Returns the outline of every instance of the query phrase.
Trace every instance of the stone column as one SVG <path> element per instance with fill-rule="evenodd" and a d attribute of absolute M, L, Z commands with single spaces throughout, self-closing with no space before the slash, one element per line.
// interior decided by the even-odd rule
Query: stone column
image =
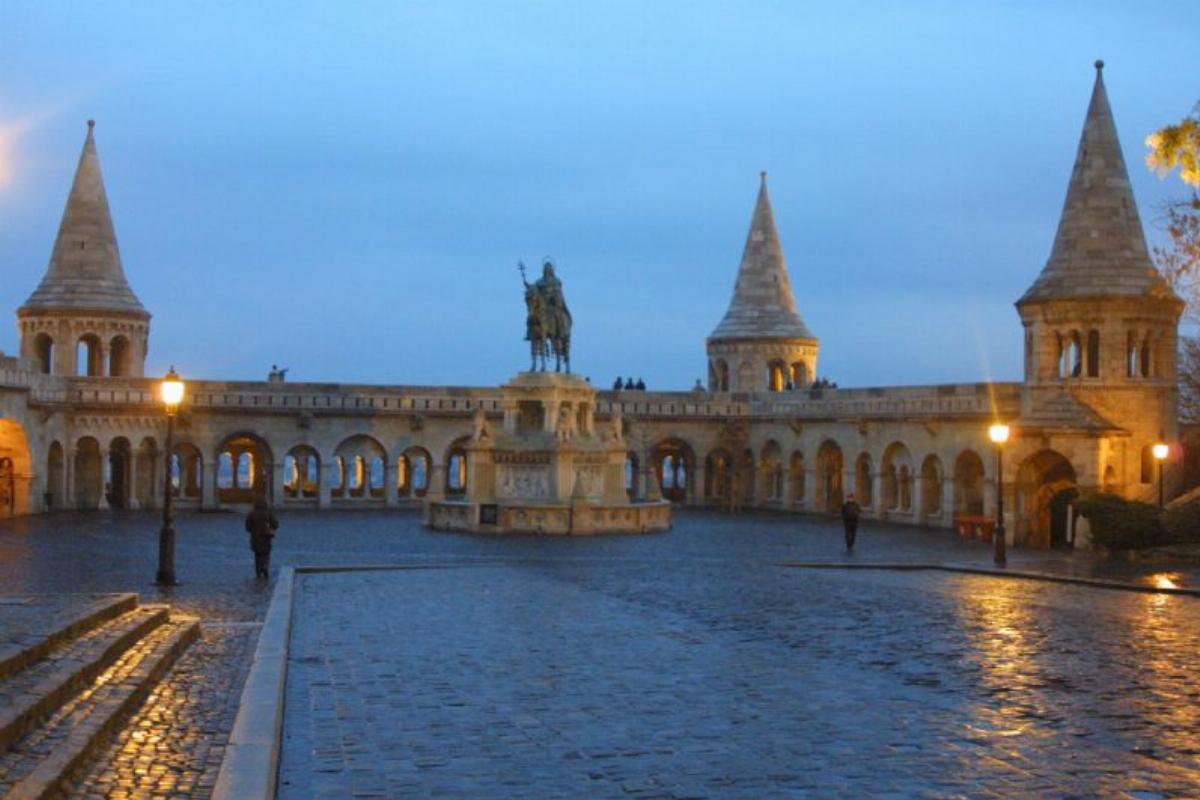
<path fill-rule="evenodd" d="M 706 504 L 705 491 L 706 471 L 704 462 L 698 459 L 694 465 L 692 473 L 688 475 L 689 485 L 689 497 L 692 505 L 698 506 L 702 506 Z"/>
<path fill-rule="evenodd" d="M 954 508 L 954 482 L 952 477 L 944 476 L 941 483 L 942 498 L 943 518 L 948 522 L 950 527 L 954 526 L 955 509 Z"/>
<path fill-rule="evenodd" d="M 445 499 L 446 465 L 442 464 L 431 463 L 429 466 L 428 485 L 426 495 L 426 499 L 431 501 L 435 500 L 439 501 Z"/>
<path fill-rule="evenodd" d="M 384 483 L 383 490 L 385 507 L 392 508 L 399 506 L 398 475 L 398 460 L 387 459 L 384 465 Z"/>
<path fill-rule="evenodd" d="M 219 456 L 212 460 L 206 474 L 202 474 L 201 499 L 201 508 L 205 510 L 213 510 L 218 507 L 217 494 L 218 474 L 220 462 Z"/>
<path fill-rule="evenodd" d="M 101 448 L 99 451 L 99 489 L 98 510 L 107 510 L 111 508 L 108 502 L 107 495 L 111 480 L 111 471 L 110 474 L 110 481 L 105 481 L 105 474 L 106 468 L 111 469 L 110 458 L 110 452 L 108 448 Z"/>
<path fill-rule="evenodd" d="M 141 506 L 138 496 L 138 450 L 134 450 L 131 446 L 127 464 L 126 477 L 126 483 L 128 490 L 128 508 L 132 510 L 138 510 Z"/>
<path fill-rule="evenodd" d="M 271 503 L 281 503 L 287 497 L 284 488 L 286 481 L 286 456 L 277 461 L 273 467 L 274 474 L 273 479 L 267 487 L 267 491 L 273 495 L 271 499 Z M 300 489 L 299 481 L 297 481 L 297 497 L 300 496 L 299 487 Z M 293 459 L 298 476 L 299 464 Z"/>
<path fill-rule="evenodd" d="M 882 471 L 873 473 L 870 477 L 872 496 L 872 506 L 876 518 L 881 520 L 886 518 L 887 510 L 883 495 L 883 476 Z"/>
<path fill-rule="evenodd" d="M 321 459 L 318 470 L 319 481 L 318 496 L 318 507 L 322 509 L 330 508 L 332 504 L 332 488 L 336 471 L 336 463 L 334 458 Z"/>

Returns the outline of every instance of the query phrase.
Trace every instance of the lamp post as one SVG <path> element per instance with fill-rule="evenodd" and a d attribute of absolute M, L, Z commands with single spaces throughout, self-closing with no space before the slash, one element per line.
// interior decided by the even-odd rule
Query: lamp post
<path fill-rule="evenodd" d="M 1152 445 L 1152 454 L 1158 464 L 1158 503 L 1160 510 L 1164 505 L 1164 494 L 1163 465 L 1165 460 L 1169 454 L 1169 446 L 1165 443 L 1160 442 Z"/>
<path fill-rule="evenodd" d="M 159 563 L 155 583 L 160 586 L 177 586 L 175 571 L 175 538 L 173 504 L 173 430 L 174 420 L 184 395 L 184 384 L 172 366 L 160 385 L 160 395 L 167 417 L 167 428 L 165 448 L 165 468 L 163 522 L 159 542 Z"/>
<path fill-rule="evenodd" d="M 999 566 L 1006 566 L 1006 535 L 1004 523 L 1003 500 L 1003 447 L 1009 438 L 1010 432 L 1010 426 L 1000 423 L 995 423 L 989 427 L 988 433 L 991 440 L 996 446 L 996 529 L 993 537 L 994 547 L 994 565 Z"/>

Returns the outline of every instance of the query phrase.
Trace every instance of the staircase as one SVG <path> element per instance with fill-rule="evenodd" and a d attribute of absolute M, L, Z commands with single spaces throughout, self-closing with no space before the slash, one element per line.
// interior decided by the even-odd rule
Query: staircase
<path fill-rule="evenodd" d="M 63 784 L 71 778 L 139 706 L 184 651 L 200 634 L 199 622 L 193 618 L 170 617 L 167 606 L 139 605 L 136 594 L 99 597 L 73 618 L 56 620 L 49 629 L 36 630 L 0 648 L 0 796 L 7 800 L 31 800 L 61 796 Z"/>

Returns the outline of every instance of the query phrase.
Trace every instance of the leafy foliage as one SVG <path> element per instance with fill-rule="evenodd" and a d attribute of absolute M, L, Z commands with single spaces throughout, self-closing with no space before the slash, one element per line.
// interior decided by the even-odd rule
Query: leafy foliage
<path fill-rule="evenodd" d="M 1162 525 L 1166 544 L 1183 544 L 1200 543 L 1200 497 L 1187 503 L 1168 508 L 1162 514 Z"/>
<path fill-rule="evenodd" d="M 1200 187 L 1200 107 L 1193 114 L 1175 125 L 1169 125 L 1147 137 L 1146 142 L 1151 151 L 1146 157 L 1147 165 L 1163 176 L 1178 166 L 1181 179 L 1189 185 Z"/>
<path fill-rule="evenodd" d="M 1078 504 L 1079 511 L 1090 523 L 1092 537 L 1094 544 L 1113 550 L 1130 550 L 1150 547 L 1163 543 L 1165 538 L 1160 520 L 1160 513 L 1157 507 L 1148 503 L 1127 500 L 1119 495 L 1108 493 L 1092 493 L 1084 496 Z"/>

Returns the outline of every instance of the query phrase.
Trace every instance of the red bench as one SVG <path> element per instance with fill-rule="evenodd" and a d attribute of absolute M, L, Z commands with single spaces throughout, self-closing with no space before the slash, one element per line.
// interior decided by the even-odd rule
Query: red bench
<path fill-rule="evenodd" d="M 955 519 L 955 526 L 959 534 L 964 538 L 975 539 L 986 542 L 991 542 L 996 523 L 993 517 L 981 515 L 958 515 Z"/>

